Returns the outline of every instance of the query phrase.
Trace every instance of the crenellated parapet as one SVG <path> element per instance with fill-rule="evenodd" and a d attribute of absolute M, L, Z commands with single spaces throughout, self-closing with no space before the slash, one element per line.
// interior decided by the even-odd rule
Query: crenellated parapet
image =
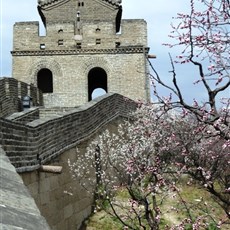
<path fill-rule="evenodd" d="M 23 111 L 22 110 L 22 97 L 29 95 L 32 99 L 32 102 L 34 106 L 42 105 L 43 103 L 43 97 L 41 91 L 40 91 L 33 85 L 24 83 L 17 80 L 13 78 L 5 77 L 0 77 L 0 117 L 5 117 L 15 112 Z"/>
<path fill-rule="evenodd" d="M 131 47 L 147 47 L 147 28 L 146 21 L 141 19 L 134 19 L 130 20 L 121 20 L 121 32 L 117 34 L 113 32 L 113 25 L 109 23 L 98 22 L 95 24 L 89 23 L 85 23 L 82 28 L 84 34 L 80 35 L 75 35 L 75 31 L 74 22 L 70 22 L 48 23 L 46 29 L 46 36 L 39 36 L 39 22 L 17 22 L 14 26 L 13 54 L 18 51 L 52 51 L 62 51 L 67 52 L 70 50 L 77 50 L 74 52 L 88 53 L 88 50 L 95 50 L 109 49 L 113 49 L 121 47 L 121 49 L 116 52 L 120 52 Z"/>
<path fill-rule="evenodd" d="M 149 50 L 147 42 L 147 22 L 143 19 L 122 19 L 122 11 L 121 0 L 38 0 L 38 10 L 46 30 L 45 36 L 40 36 L 38 22 L 17 22 L 14 26 L 14 34 L 12 55 L 13 57 L 13 66 L 12 77 L 29 84 L 33 84 L 43 92 L 44 96 L 44 107 L 74 107 L 79 106 L 91 100 L 93 96 L 98 90 L 108 93 L 117 93 L 134 100 L 150 101 L 150 95 L 149 72 L 147 58 Z"/>
<path fill-rule="evenodd" d="M 40 166 L 40 164 L 47 164 L 53 159 L 57 158 L 63 152 L 75 146 L 82 141 L 87 139 L 97 132 L 101 128 L 118 117 L 129 117 L 131 112 L 135 110 L 136 106 L 135 102 L 118 94 L 107 94 L 73 110 L 68 110 L 64 113 L 55 114 L 51 116 L 45 116 L 25 124 L 7 119 L 0 118 L 0 143 L 12 163 L 16 168 L 18 172 L 23 172 L 37 170 Z"/>

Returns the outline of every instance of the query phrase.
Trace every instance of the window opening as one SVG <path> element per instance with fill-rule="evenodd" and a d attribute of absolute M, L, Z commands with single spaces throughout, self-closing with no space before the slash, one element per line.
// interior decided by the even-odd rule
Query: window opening
<path fill-rule="evenodd" d="M 120 42 L 116 42 L 115 45 L 116 48 L 119 48 L 121 44 Z"/>
<path fill-rule="evenodd" d="M 76 49 L 81 49 L 81 43 L 77 43 L 76 47 L 78 48 Z"/>
<path fill-rule="evenodd" d="M 101 43 L 101 39 L 96 39 L 96 45 L 102 44 Z"/>
<path fill-rule="evenodd" d="M 77 15 L 77 21 L 80 21 L 80 12 L 78 10 Z"/>
<path fill-rule="evenodd" d="M 45 44 L 40 44 L 40 49 L 43 50 L 46 48 Z"/>
<path fill-rule="evenodd" d="M 88 99 L 89 101 L 93 99 L 95 95 L 95 93 L 98 95 L 98 89 L 101 93 L 102 91 L 104 92 L 103 94 L 108 92 L 107 89 L 107 74 L 105 70 L 99 67 L 95 67 L 89 71 L 88 78 Z M 95 92 L 93 91 L 97 91 Z"/>
<path fill-rule="evenodd" d="M 53 77 L 52 73 L 49 69 L 45 68 L 43 69 L 42 69 L 38 72 L 37 77 L 37 87 L 44 93 L 53 93 Z"/>
<path fill-rule="evenodd" d="M 58 46 L 63 46 L 64 44 L 64 43 L 63 39 L 59 39 L 61 40 L 58 40 Z"/>

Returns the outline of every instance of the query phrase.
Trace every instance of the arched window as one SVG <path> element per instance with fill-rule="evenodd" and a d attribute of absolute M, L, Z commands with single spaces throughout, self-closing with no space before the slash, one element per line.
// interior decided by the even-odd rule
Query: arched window
<path fill-rule="evenodd" d="M 89 71 L 88 78 L 88 99 L 89 101 L 95 98 L 93 94 L 98 91 L 98 90 L 102 92 L 103 89 L 104 93 L 107 93 L 107 74 L 104 69 L 103 69 L 99 67 L 95 67 Z M 101 93 L 100 95 L 102 95 Z"/>
<path fill-rule="evenodd" d="M 53 91 L 53 77 L 52 73 L 49 69 L 45 68 L 43 69 L 42 69 L 38 72 L 37 77 L 37 87 L 44 93 L 52 93 Z"/>

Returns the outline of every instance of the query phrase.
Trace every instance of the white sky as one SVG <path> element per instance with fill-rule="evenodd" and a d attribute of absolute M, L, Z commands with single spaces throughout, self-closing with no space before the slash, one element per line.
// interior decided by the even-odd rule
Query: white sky
<path fill-rule="evenodd" d="M 156 54 L 158 59 L 154 59 L 152 62 L 154 66 L 161 76 L 168 81 L 171 80 L 169 72 L 171 69 L 168 53 L 170 52 L 174 55 L 179 55 L 176 50 L 170 50 L 169 48 L 162 46 L 162 43 L 167 43 L 169 40 L 168 35 L 171 29 L 170 26 L 173 17 L 179 12 L 189 12 L 189 8 L 190 0 L 160 0 L 156 1 L 152 0 L 122 0 L 123 10 L 123 18 L 135 19 L 137 18 L 146 19 L 148 26 L 148 39 L 150 50 L 150 54 Z M 37 0 L 0 0 L 0 12 L 1 28 L 0 35 L 1 39 L 0 44 L 1 44 L 0 51 L 0 76 L 11 76 L 11 67 L 12 61 L 10 52 L 12 49 L 13 23 L 21 21 L 41 21 L 37 11 Z M 188 66 L 176 66 L 181 79 L 180 83 L 184 90 L 186 98 L 191 101 L 196 97 L 203 101 L 203 90 L 201 89 L 194 91 L 190 89 L 193 87 L 193 83 L 196 79 L 194 72 L 190 71 Z M 196 95 L 190 96 L 191 91 Z"/>

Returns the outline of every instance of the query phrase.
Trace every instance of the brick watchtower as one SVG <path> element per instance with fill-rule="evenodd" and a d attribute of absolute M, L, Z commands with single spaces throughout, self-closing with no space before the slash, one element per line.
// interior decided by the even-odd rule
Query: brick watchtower
<path fill-rule="evenodd" d="M 21 81 L 37 86 L 44 92 L 44 102 L 46 107 L 61 106 L 68 107 L 72 107 L 80 105 L 92 99 L 92 94 L 95 89 L 100 88 L 107 92 L 113 92 L 118 93 L 135 100 L 138 99 L 149 100 L 149 83 L 147 75 L 148 70 L 146 60 L 146 55 L 148 54 L 147 39 L 147 26 L 145 21 L 141 19 L 127 20 L 121 20 L 122 12 L 121 0 L 38 0 L 38 11 L 46 29 L 46 36 L 39 36 L 39 22 L 17 22 L 14 26 L 14 35 L 12 57 L 13 55 L 13 77 Z"/>

